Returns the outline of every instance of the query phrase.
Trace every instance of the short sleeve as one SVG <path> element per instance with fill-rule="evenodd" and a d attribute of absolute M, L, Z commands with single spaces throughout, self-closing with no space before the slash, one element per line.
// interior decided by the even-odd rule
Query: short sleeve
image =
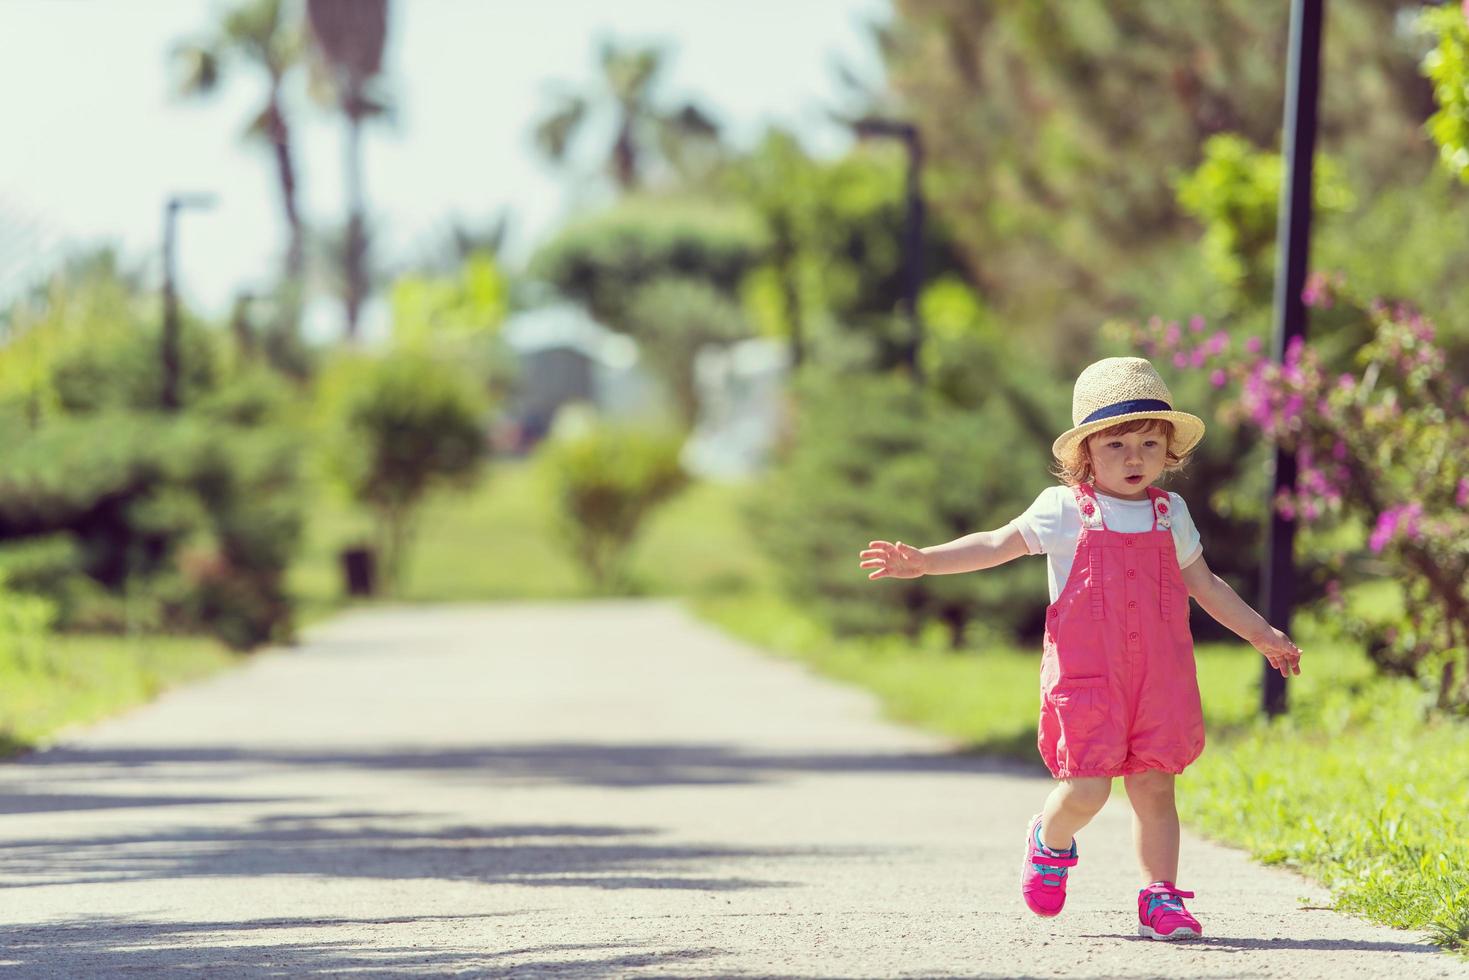
<path fill-rule="evenodd" d="M 1171 529 L 1174 535 L 1179 567 L 1186 568 L 1202 556 L 1202 548 L 1201 537 L 1182 497 L 1170 491 L 1169 496 L 1173 506 L 1172 523 Z"/>
<path fill-rule="evenodd" d="M 1050 545 L 1056 541 L 1062 530 L 1062 509 L 1067 488 L 1054 486 L 1043 490 L 1026 510 L 1011 522 L 1020 532 L 1030 554 L 1048 553 L 1052 549 Z"/>

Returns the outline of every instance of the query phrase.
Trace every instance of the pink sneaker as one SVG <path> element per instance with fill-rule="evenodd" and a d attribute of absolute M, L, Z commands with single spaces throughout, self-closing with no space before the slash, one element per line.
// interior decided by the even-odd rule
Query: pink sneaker
<path fill-rule="evenodd" d="M 1066 882 L 1068 869 L 1077 864 L 1077 848 L 1074 840 L 1069 852 L 1058 855 L 1042 845 L 1040 838 L 1041 815 L 1037 814 L 1033 819 L 1027 834 L 1026 853 L 1022 868 L 1022 894 L 1026 904 L 1037 916 L 1052 917 L 1058 915 L 1064 906 L 1066 895 Z"/>
<path fill-rule="evenodd" d="M 1140 921 L 1139 936 L 1160 940 L 1196 939 L 1202 936 L 1202 927 L 1196 918 L 1183 906 L 1183 898 L 1193 898 L 1195 893 L 1178 890 L 1172 882 L 1156 882 L 1139 891 L 1138 908 Z"/>

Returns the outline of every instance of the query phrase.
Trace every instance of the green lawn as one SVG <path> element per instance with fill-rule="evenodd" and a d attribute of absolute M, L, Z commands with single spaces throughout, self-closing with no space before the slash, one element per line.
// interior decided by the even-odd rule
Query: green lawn
<path fill-rule="evenodd" d="M 529 463 L 500 463 L 471 492 L 438 494 L 425 506 L 405 567 L 400 599 L 413 602 L 576 598 L 594 593 L 559 538 L 553 500 L 538 471 Z M 748 588 L 765 576 L 765 564 L 748 541 L 737 511 L 749 490 L 743 486 L 697 483 L 652 515 L 633 547 L 631 571 L 642 594 L 689 595 Z M 325 498 L 313 511 L 302 558 L 291 571 L 290 583 L 307 622 L 343 603 L 336 553 L 346 543 L 367 533 L 369 524 L 342 503 Z"/>
<path fill-rule="evenodd" d="M 237 662 L 240 657 L 212 639 L 188 637 L 138 637 L 59 635 L 40 639 L 37 648 L 23 655 L 14 651 L 0 658 L 0 753 L 9 754 L 41 743 L 69 726 L 89 723 L 147 701 L 169 686 L 204 677 Z"/>
<path fill-rule="evenodd" d="M 1266 863 L 1287 864 L 1331 886 L 1339 906 L 1389 924 L 1426 929 L 1443 945 L 1469 951 L 1469 735 L 1463 721 L 1425 718 L 1429 697 L 1411 682 L 1379 678 L 1359 650 L 1329 640 L 1319 626 L 1305 619 L 1296 632 L 1305 652 L 1302 675 L 1291 682 L 1292 711 L 1287 717 L 1267 723 L 1256 716 L 1261 658 L 1244 643 L 1200 645 L 1197 655 L 1210 743 L 1204 755 L 1178 783 L 1183 819 L 1207 835 L 1242 847 Z M 951 736 L 971 748 L 1031 762 L 1043 774 L 1035 744 L 1039 652 L 1001 648 L 956 655 L 935 639 L 916 643 L 892 639 L 836 640 L 808 614 L 775 597 L 746 595 L 701 599 L 696 606 L 704 617 L 746 640 L 876 692 L 891 717 Z"/>

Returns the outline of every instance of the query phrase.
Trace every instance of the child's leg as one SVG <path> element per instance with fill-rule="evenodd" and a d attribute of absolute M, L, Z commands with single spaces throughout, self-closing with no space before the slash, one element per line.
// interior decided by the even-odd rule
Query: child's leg
<path fill-rule="evenodd" d="M 1148 884 L 1158 881 L 1175 882 L 1178 868 L 1180 830 L 1174 795 L 1175 775 L 1159 770 L 1148 770 L 1124 777 L 1125 789 L 1134 814 L 1134 837 L 1143 883 Z"/>
<path fill-rule="evenodd" d="M 1099 812 L 1109 796 L 1112 780 L 1108 777 L 1088 777 L 1059 780 L 1046 801 L 1042 814 L 1041 837 L 1046 846 L 1056 850 L 1070 849 L 1076 832 L 1087 824 Z"/>

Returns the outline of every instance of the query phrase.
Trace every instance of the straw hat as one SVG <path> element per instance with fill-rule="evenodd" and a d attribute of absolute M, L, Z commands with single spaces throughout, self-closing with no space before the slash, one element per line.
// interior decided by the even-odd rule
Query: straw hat
<path fill-rule="evenodd" d="M 1173 410 L 1171 393 L 1151 363 L 1144 359 L 1133 357 L 1114 357 L 1097 361 L 1084 369 L 1075 382 L 1072 413 L 1073 427 L 1053 442 L 1053 454 L 1063 461 L 1075 453 L 1089 435 L 1121 423 L 1139 419 L 1160 419 L 1174 424 L 1174 434 L 1169 449 L 1180 458 L 1194 448 L 1203 437 L 1205 426 L 1202 420 L 1193 415 Z"/>

